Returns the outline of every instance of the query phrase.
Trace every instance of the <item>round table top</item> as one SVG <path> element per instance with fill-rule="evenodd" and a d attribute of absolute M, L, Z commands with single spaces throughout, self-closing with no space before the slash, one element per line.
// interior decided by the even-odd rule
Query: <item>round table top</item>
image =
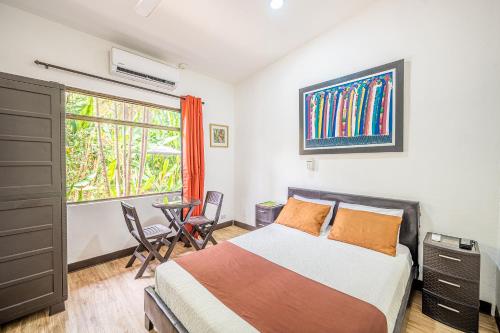
<path fill-rule="evenodd" d="M 171 209 L 176 209 L 187 208 L 197 206 L 201 204 L 201 201 L 198 199 L 177 195 L 172 195 L 166 194 L 159 198 L 154 201 L 152 205 L 156 208 Z"/>

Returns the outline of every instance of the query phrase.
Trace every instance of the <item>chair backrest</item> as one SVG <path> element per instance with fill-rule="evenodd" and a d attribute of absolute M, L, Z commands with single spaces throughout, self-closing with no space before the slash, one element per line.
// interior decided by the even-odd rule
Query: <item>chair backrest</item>
<path fill-rule="evenodd" d="M 141 241 L 146 241 L 146 237 L 145 237 L 143 229 L 138 217 L 137 212 L 135 207 L 126 203 L 122 201 L 121 204 L 122 210 L 127 227 L 130 233 L 133 235 L 132 231 L 136 230 L 139 236 Z"/>
<path fill-rule="evenodd" d="M 219 219 L 220 216 L 223 199 L 223 193 L 215 191 L 207 191 L 203 208 L 202 213 L 202 215 L 205 215 L 207 204 L 210 204 L 216 206 L 216 213 L 214 218 L 214 222 L 217 223 Z"/>

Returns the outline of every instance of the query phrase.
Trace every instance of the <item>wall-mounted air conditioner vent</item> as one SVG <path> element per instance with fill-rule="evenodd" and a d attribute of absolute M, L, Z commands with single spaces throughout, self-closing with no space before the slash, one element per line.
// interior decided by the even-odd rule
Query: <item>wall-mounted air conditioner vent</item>
<path fill-rule="evenodd" d="M 129 79 L 145 83 L 169 90 L 174 90 L 179 82 L 179 70 L 171 66 L 122 50 L 116 48 L 112 48 L 110 54 L 110 73 Z"/>
<path fill-rule="evenodd" d="M 134 76 L 143 79 L 148 80 L 162 84 L 171 86 L 175 86 L 175 82 L 153 76 L 135 71 L 131 70 L 118 66 L 116 71 L 119 72 Z"/>

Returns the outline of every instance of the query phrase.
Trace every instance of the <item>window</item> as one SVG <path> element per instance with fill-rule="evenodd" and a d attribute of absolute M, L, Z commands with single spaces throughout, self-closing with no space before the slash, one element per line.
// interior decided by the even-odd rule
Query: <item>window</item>
<path fill-rule="evenodd" d="M 182 186 L 181 165 L 181 155 L 180 112 L 164 107 L 84 92 L 70 90 L 66 91 L 66 168 L 67 202 L 79 202 L 169 192 L 180 191 Z"/>

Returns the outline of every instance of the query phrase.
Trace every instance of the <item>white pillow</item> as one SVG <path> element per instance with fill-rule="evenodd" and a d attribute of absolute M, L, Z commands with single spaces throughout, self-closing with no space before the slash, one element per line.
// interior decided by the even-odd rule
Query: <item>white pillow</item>
<path fill-rule="evenodd" d="M 339 204 L 339 208 L 344 208 L 354 210 L 364 211 L 376 213 L 384 215 L 388 215 L 393 216 L 402 217 L 404 213 L 404 210 L 400 209 L 388 209 L 376 207 L 367 206 L 340 202 Z"/>
<path fill-rule="evenodd" d="M 371 212 L 380 214 L 400 217 L 402 218 L 404 213 L 404 209 L 388 209 L 376 207 L 353 204 L 352 204 L 341 202 L 339 204 L 339 208 L 344 208 L 354 210 Z M 399 243 L 399 231 L 400 233 L 399 229 L 398 232 L 397 243 Z"/>
<path fill-rule="evenodd" d="M 330 232 L 332 227 L 331 225 L 327 225 L 327 229 L 326 227 L 324 234 L 320 234 L 320 236 L 318 236 L 326 239 Z"/>
<path fill-rule="evenodd" d="M 318 199 L 314 199 L 303 197 L 299 195 L 294 195 L 293 198 L 302 201 L 307 202 L 324 205 L 328 205 L 331 206 L 329 212 L 325 218 L 320 230 L 320 237 L 326 235 L 327 235 L 327 229 L 333 215 L 333 211 L 336 203 L 335 201 L 324 200 Z"/>

